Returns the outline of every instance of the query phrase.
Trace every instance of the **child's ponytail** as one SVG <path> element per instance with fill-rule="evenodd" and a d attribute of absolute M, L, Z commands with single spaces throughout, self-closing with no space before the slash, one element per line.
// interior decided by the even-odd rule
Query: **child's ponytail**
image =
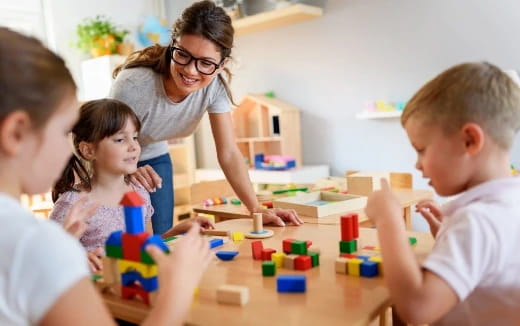
<path fill-rule="evenodd" d="M 91 189 L 91 179 L 89 174 L 87 170 L 80 160 L 77 156 L 73 154 L 69 160 L 61 176 L 56 183 L 52 190 L 52 198 L 53 202 L 56 202 L 61 194 L 70 191 L 75 191 L 76 177 L 79 179 L 81 185 L 85 190 L 90 191 Z"/>

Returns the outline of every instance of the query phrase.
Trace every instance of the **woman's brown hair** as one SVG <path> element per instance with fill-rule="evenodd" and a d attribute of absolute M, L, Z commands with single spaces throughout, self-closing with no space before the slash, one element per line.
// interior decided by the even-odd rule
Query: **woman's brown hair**
<path fill-rule="evenodd" d="M 36 128 L 44 126 L 48 119 L 57 108 L 66 95 L 75 94 L 76 86 L 73 79 L 62 58 L 50 51 L 38 40 L 32 37 L 26 36 L 4 27 L 0 27 L 0 121 L 16 110 L 22 110 L 27 112 Z"/>
<path fill-rule="evenodd" d="M 74 149 L 78 156 L 74 155 L 70 158 L 60 178 L 56 183 L 52 191 L 52 198 L 54 203 L 62 193 L 69 191 L 74 191 L 78 190 L 76 186 L 76 176 L 79 180 L 79 187 L 83 190 L 90 191 L 92 187 L 91 179 L 91 175 L 80 159 L 85 159 L 82 155 L 78 145 L 82 142 L 91 143 L 96 145 L 105 138 L 114 135 L 124 127 L 128 119 L 130 119 L 139 133 L 141 126 L 140 121 L 132 109 L 123 102 L 113 99 L 101 99 L 87 102 L 81 106 L 79 119 L 72 131 L 72 136 Z"/>
<path fill-rule="evenodd" d="M 116 68 L 112 74 L 115 79 L 121 70 L 138 67 L 148 67 L 157 73 L 161 74 L 167 78 L 171 78 L 170 70 L 171 58 L 171 48 L 176 42 L 177 38 L 183 35 L 199 35 L 209 40 L 215 44 L 221 55 L 222 59 L 231 57 L 231 50 L 233 46 L 234 30 L 232 24 L 231 19 L 221 7 L 217 6 L 214 2 L 206 0 L 197 2 L 184 10 L 180 18 L 174 23 L 171 39 L 171 44 L 167 46 L 162 46 L 157 44 L 131 54 L 124 63 Z M 234 101 L 228 83 L 220 73 L 218 77 L 224 86 L 227 94 L 233 105 Z M 230 83 L 232 75 L 228 68 L 223 68 Z"/>

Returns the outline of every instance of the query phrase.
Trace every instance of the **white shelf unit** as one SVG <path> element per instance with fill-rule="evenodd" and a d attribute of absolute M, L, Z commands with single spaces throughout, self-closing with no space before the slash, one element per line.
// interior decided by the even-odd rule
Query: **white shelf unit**
<path fill-rule="evenodd" d="M 402 111 L 390 111 L 388 112 L 361 112 L 356 114 L 356 119 L 362 119 L 360 120 L 371 119 L 381 119 L 398 118 L 402 115 Z"/>

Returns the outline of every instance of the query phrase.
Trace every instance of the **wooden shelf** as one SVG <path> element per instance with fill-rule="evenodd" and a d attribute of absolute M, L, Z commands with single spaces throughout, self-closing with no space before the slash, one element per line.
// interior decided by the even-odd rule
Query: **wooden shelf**
<path fill-rule="evenodd" d="M 390 112 L 361 112 L 357 114 L 356 113 L 356 118 L 359 119 L 379 119 L 396 118 L 400 117 L 402 113 L 402 111 L 392 111 Z"/>
<path fill-rule="evenodd" d="M 295 4 L 287 7 L 270 11 L 264 12 L 243 18 L 239 19 L 233 21 L 233 26 L 235 30 L 235 36 L 243 35 L 287 25 L 301 22 L 319 17 L 323 15 L 323 9 L 319 7 L 302 4 Z"/>

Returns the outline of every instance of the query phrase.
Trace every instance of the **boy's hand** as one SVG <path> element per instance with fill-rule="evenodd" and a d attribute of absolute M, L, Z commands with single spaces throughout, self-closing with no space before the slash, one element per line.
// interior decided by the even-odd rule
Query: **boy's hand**
<path fill-rule="evenodd" d="M 88 258 L 90 267 L 92 272 L 95 273 L 101 271 L 103 269 L 101 257 L 103 254 L 103 249 L 104 248 L 100 247 L 92 251 L 87 253 Z"/>
<path fill-rule="evenodd" d="M 430 199 L 424 200 L 419 202 L 416 206 L 416 212 L 418 212 L 425 218 L 429 225 L 432 235 L 435 237 L 440 226 L 442 222 L 443 218 L 440 208 L 436 202 Z"/>
<path fill-rule="evenodd" d="M 365 213 L 370 220 L 376 224 L 383 221 L 392 222 L 400 221 L 404 224 L 404 219 L 401 219 L 403 209 L 398 200 L 393 193 L 386 179 L 382 178 L 381 181 L 381 189 L 369 195 L 365 209 Z"/>
<path fill-rule="evenodd" d="M 94 214 L 99 205 L 95 203 L 88 202 L 88 196 L 83 196 L 72 205 L 69 211 L 62 224 L 63 228 L 70 234 L 78 239 L 82 236 L 85 231 L 87 227 L 86 221 Z"/>
<path fill-rule="evenodd" d="M 129 181 L 133 184 L 137 186 L 141 186 L 145 188 L 149 192 L 155 192 L 157 188 L 162 188 L 162 179 L 153 168 L 149 165 L 144 165 L 146 166 L 139 167 L 136 172 L 128 176 Z"/>
<path fill-rule="evenodd" d="M 278 226 L 285 226 L 287 222 L 291 223 L 295 225 L 300 225 L 304 223 L 293 209 L 289 209 L 275 208 L 269 209 L 257 208 L 253 210 L 256 213 L 262 213 L 263 217 L 263 224 L 272 224 Z"/>

